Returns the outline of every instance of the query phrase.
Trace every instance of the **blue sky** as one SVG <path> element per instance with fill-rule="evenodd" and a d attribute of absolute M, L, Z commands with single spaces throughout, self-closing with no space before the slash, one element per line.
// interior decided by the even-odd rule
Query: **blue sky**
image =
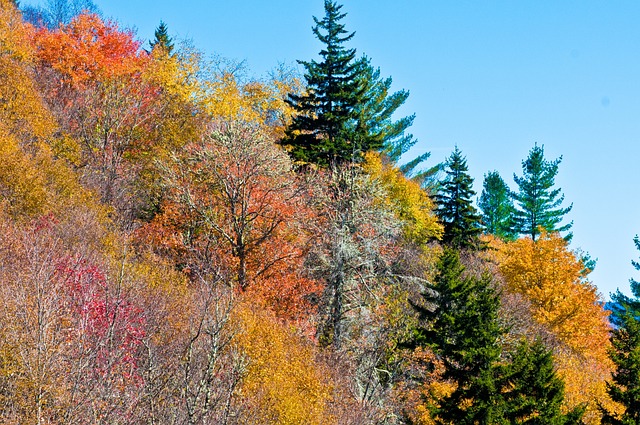
<path fill-rule="evenodd" d="M 444 160 L 457 145 L 465 153 L 477 193 L 481 191 L 484 173 L 496 169 L 514 190 L 513 173 L 521 174 L 521 162 L 535 143 L 544 146 L 547 159 L 563 156 L 556 182 L 574 208 L 567 218 L 574 221 L 572 248 L 580 248 L 599 260 L 591 279 L 606 297 L 618 287 L 628 294 L 628 278 L 639 275 L 629 263 L 638 256 L 631 239 L 640 231 L 640 173 L 636 167 L 640 153 L 640 24 L 640 1 L 580 1 L 512 0 L 508 1 L 344 0 L 345 21 L 348 29 L 357 32 L 350 45 L 371 58 L 373 65 L 381 68 L 382 76 L 393 76 L 394 89 L 407 89 L 412 93 L 401 114 L 417 113 L 412 132 L 419 142 L 412 154 L 431 151 L 433 164 Z M 247 61 L 250 72 L 260 77 L 281 63 L 294 64 L 296 59 L 316 59 L 320 46 L 311 33 L 312 16 L 323 17 L 323 0 L 220 1 L 94 0 L 105 16 L 136 30 L 139 38 L 149 40 L 162 19 L 175 39 L 189 38 L 204 53 Z"/>

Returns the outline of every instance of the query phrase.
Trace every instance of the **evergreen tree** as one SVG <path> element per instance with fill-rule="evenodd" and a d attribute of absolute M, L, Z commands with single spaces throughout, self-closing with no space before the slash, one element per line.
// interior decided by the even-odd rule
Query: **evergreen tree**
<path fill-rule="evenodd" d="M 423 303 L 412 303 L 419 315 L 421 324 L 416 330 L 413 345 L 428 345 L 442 361 L 444 367 L 443 378 L 455 384 L 454 392 L 439 399 L 432 408 L 432 415 L 437 424 L 471 425 L 484 424 L 575 425 L 581 423 L 582 407 L 565 414 L 560 411 L 564 396 L 564 383 L 555 373 L 551 352 L 538 342 L 532 345 L 524 342 L 518 346 L 510 362 L 502 360 L 502 348 L 499 343 L 505 331 L 498 323 L 499 298 L 489 273 L 478 277 L 466 275 L 456 250 L 445 247 L 437 266 L 433 285 L 430 291 L 423 293 Z"/>
<path fill-rule="evenodd" d="M 360 59 L 359 64 L 361 71 L 359 75 L 360 81 L 365 93 L 364 102 L 355 106 L 357 119 L 354 123 L 354 136 L 361 139 L 359 143 L 369 146 L 379 146 L 387 155 L 393 163 L 397 163 L 406 152 L 417 143 L 412 134 L 407 133 L 407 129 L 411 126 L 415 118 L 415 114 L 396 120 L 391 119 L 393 115 L 399 107 L 403 105 L 409 96 L 409 92 L 404 90 L 390 93 L 392 77 L 382 78 L 380 74 L 380 69 L 372 66 L 369 58 L 365 56 Z M 414 167 L 429 157 L 430 153 L 425 153 L 417 158 L 408 165 Z M 402 170 L 408 172 L 413 170 Z"/>
<path fill-rule="evenodd" d="M 549 232 L 561 232 L 569 230 L 572 226 L 572 222 L 562 226 L 558 227 L 564 215 L 571 211 L 572 205 L 566 208 L 560 208 L 564 198 L 559 188 L 552 189 L 562 157 L 552 161 L 544 160 L 544 146 L 540 147 L 536 144 L 529 154 L 528 158 L 522 162 L 523 176 L 519 177 L 514 174 L 514 179 L 518 186 L 518 192 L 514 196 L 518 204 L 515 215 L 516 228 L 520 234 L 529 235 L 535 241 L 540 232 L 540 226 Z M 573 234 L 569 233 L 565 238 L 569 240 Z"/>
<path fill-rule="evenodd" d="M 321 61 L 297 61 L 305 67 L 306 92 L 302 95 L 290 94 L 286 102 L 294 108 L 295 114 L 281 143 L 287 149 L 294 160 L 321 166 L 336 165 L 346 162 L 360 162 L 366 152 L 373 150 L 384 151 L 394 163 L 417 142 L 407 131 L 416 116 L 412 115 L 393 121 L 392 116 L 410 95 L 406 90 L 390 93 L 392 78 L 381 78 L 379 68 L 374 68 L 369 58 L 355 59 L 355 49 L 347 49 L 344 44 L 352 39 L 355 33 L 349 33 L 340 21 L 347 15 L 339 11 L 343 8 L 333 0 L 324 0 L 325 17 L 321 20 L 314 17 L 314 35 L 326 46 L 320 51 Z M 438 167 L 416 171 L 417 166 L 423 163 L 431 154 L 425 153 L 400 167 L 403 172 L 421 181 L 425 181 L 434 175 Z"/>
<path fill-rule="evenodd" d="M 159 25 L 156 29 L 154 35 L 154 40 L 150 41 L 150 45 L 152 50 L 158 46 L 164 50 L 167 55 L 171 55 L 173 51 L 174 47 L 172 38 L 168 35 L 168 29 L 166 25 L 162 20 Z"/>
<path fill-rule="evenodd" d="M 610 317 L 615 328 L 611 333 L 610 339 L 613 346 L 608 354 L 617 368 L 612 375 L 612 381 L 607 383 L 607 391 L 612 400 L 621 404 L 625 410 L 622 414 L 610 412 L 603 408 L 603 424 L 622 425 L 640 424 L 640 282 L 630 278 L 631 290 L 634 297 L 629 297 L 618 291 L 611 295 L 612 301 L 612 313 Z M 634 241 L 636 248 L 640 251 L 640 240 L 636 234 Z M 634 268 L 640 271 L 640 262 L 632 261 Z"/>
<path fill-rule="evenodd" d="M 545 425 L 567 425 L 580 423 L 584 410 L 581 406 L 575 408 L 567 414 L 563 414 L 561 408 L 564 398 L 564 383 L 555 372 L 552 352 L 539 341 L 531 344 L 524 339 L 516 348 L 511 362 L 502 367 L 502 385 L 505 404 L 504 411 L 508 424 Z"/>
<path fill-rule="evenodd" d="M 474 249 L 479 247 L 479 236 L 482 230 L 480 223 L 481 219 L 476 209 L 473 205 L 472 199 L 475 194 L 472 188 L 473 180 L 469 175 L 466 161 L 461 152 L 457 147 L 447 161 L 445 169 L 446 175 L 435 197 L 438 206 L 436 212 L 444 227 L 443 243 L 456 248 Z"/>
<path fill-rule="evenodd" d="M 306 68 L 307 92 L 301 95 L 291 94 L 287 101 L 297 113 L 287 129 L 285 139 L 281 142 L 287 149 L 294 160 L 324 166 L 352 161 L 359 161 L 363 153 L 371 149 L 379 149 L 382 145 L 380 140 L 373 146 L 369 146 L 361 138 L 357 141 L 364 144 L 356 144 L 353 137 L 353 121 L 357 119 L 356 107 L 364 102 L 365 90 L 362 84 L 362 66 L 355 59 L 356 49 L 348 49 L 343 45 L 351 39 L 355 33 L 348 33 L 340 21 L 347 15 L 340 12 L 342 6 L 331 0 L 324 0 L 325 17 L 321 20 L 314 17 L 314 34 L 325 46 L 320 53 L 322 61 L 297 61 Z"/>
<path fill-rule="evenodd" d="M 457 251 L 446 247 L 438 263 L 432 292 L 423 294 L 424 304 L 415 306 L 424 325 L 417 329 L 417 343 L 428 344 L 442 360 L 445 368 L 443 378 L 454 382 L 457 388 L 449 395 L 438 401 L 439 406 L 434 408 L 433 416 L 442 424 L 491 424 L 500 423 L 503 413 L 503 405 L 497 385 L 495 364 L 498 360 L 501 352 L 498 341 L 503 332 L 497 321 L 499 299 L 493 288 L 492 278 L 487 274 L 480 277 L 464 276 L 464 268 L 460 262 Z"/>
<path fill-rule="evenodd" d="M 514 240 L 517 234 L 514 229 L 513 217 L 515 210 L 510 190 L 497 171 L 493 171 L 484 176 L 483 189 L 478 205 L 482 213 L 482 221 L 485 233 L 494 235 L 505 240 Z"/>

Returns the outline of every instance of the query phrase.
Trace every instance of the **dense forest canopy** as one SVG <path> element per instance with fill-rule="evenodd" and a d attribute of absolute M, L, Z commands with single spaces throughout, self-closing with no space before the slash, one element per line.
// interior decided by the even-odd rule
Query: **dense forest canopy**
<path fill-rule="evenodd" d="M 457 147 L 441 165 L 424 153 L 408 160 L 416 140 L 409 132 L 415 116 L 398 114 L 410 92 L 391 90 L 392 79 L 357 49 L 357 35 L 346 24 L 347 8 L 334 0 L 324 0 L 324 14 L 313 18 L 313 33 L 323 47 L 314 59 L 300 59 L 303 74 L 278 69 L 267 78 L 251 78 L 236 61 L 209 58 L 174 35 L 170 25 L 160 20 L 152 40 L 139 40 L 135 33 L 104 17 L 93 2 L 52 1 L 39 8 L 0 0 L 0 197 L 0 417 L 3 423 L 338 424 L 564 424 L 635 423 L 638 419 L 638 305 L 638 283 L 632 279 L 632 296 L 615 293 L 611 316 L 590 277 L 594 264 L 587 253 L 570 248 L 572 206 L 554 180 L 563 171 L 559 159 L 546 159 L 543 145 L 533 144 L 511 191 L 497 171 L 488 172 L 478 200 L 463 150 Z"/>

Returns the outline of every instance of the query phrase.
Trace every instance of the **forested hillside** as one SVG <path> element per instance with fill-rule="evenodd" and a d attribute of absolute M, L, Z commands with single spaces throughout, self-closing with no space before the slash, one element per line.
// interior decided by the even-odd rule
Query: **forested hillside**
<path fill-rule="evenodd" d="M 282 68 L 263 79 L 248 79 L 235 62 L 209 59 L 189 44 L 175 40 L 163 22 L 149 43 L 90 10 L 71 10 L 64 16 L 0 0 L 0 341 L 0 417 L 5 424 L 611 424 L 639 423 L 639 298 L 616 294 L 612 321 L 588 275 L 595 265 L 586 253 L 570 249 L 571 208 L 554 179 L 561 171 L 561 158 L 546 159 L 543 145 L 533 145 L 512 191 L 497 172 L 486 173 L 482 194 L 475 194 L 464 153 L 456 147 L 444 164 L 433 163 L 428 154 L 409 159 L 406 154 L 417 141 L 409 132 L 414 116 L 396 117 L 409 93 L 391 90 L 391 78 L 351 47 L 357 40 L 343 22 L 345 10 L 333 0 L 324 0 L 325 16 L 315 17 L 314 34 L 324 47 L 300 62 L 303 76 Z"/>

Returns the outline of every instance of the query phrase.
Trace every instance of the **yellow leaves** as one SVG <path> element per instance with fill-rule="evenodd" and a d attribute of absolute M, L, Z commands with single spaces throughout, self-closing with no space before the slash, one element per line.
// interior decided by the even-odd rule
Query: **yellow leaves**
<path fill-rule="evenodd" d="M 258 82 L 250 82 L 246 84 L 241 84 L 233 74 L 227 72 L 222 74 L 219 78 L 213 81 L 207 82 L 207 87 L 211 94 L 207 97 L 207 112 L 213 116 L 229 119 L 236 119 L 251 122 L 264 122 L 264 118 L 262 115 L 263 110 L 267 108 L 272 93 L 270 91 L 268 87 Z"/>
<path fill-rule="evenodd" d="M 21 213 L 27 215 L 41 214 L 45 210 L 48 198 L 45 188 L 45 176 L 40 173 L 36 165 L 19 147 L 16 139 L 8 134 L 1 124 L 0 127 L 0 156 L 2 160 L 0 164 L 0 195 L 8 204 L 9 209 L 14 213 Z"/>
<path fill-rule="evenodd" d="M 599 424 L 601 415 L 598 404 L 610 411 L 618 411 L 619 407 L 609 398 L 606 392 L 606 382 L 610 377 L 610 369 L 607 365 L 603 365 L 593 359 L 589 359 L 566 350 L 555 353 L 555 361 L 558 372 L 565 383 L 565 406 L 586 405 L 586 411 L 583 419 L 586 424 Z"/>
<path fill-rule="evenodd" d="M 296 82 L 288 83 L 281 80 L 275 80 L 268 82 L 255 81 L 241 82 L 237 76 L 230 72 L 223 72 L 218 76 L 205 83 L 206 96 L 204 102 L 207 113 L 214 117 L 258 123 L 264 128 L 269 130 L 274 139 L 283 138 L 285 126 L 292 113 L 292 109 L 284 100 L 287 94 L 296 88 L 291 86 Z"/>
<path fill-rule="evenodd" d="M 61 161 L 55 161 L 48 145 L 40 143 L 32 147 L 28 150 L 20 146 L 18 138 L 8 133 L 0 121 L 0 155 L 3 159 L 0 163 L 0 196 L 6 204 L 5 206 L 14 217 L 32 217 L 50 212 L 58 216 L 68 216 L 68 208 L 73 206 L 88 207 L 98 209 L 94 203 L 91 194 L 78 183 L 76 175 Z"/>
<path fill-rule="evenodd" d="M 55 124 L 51 116 L 43 104 L 32 78 L 32 71 L 30 67 L 32 51 L 29 39 L 29 28 L 23 24 L 19 13 L 9 1 L 2 0 L 2 6 L 0 10 L 0 119 L 4 124 L 6 129 L 26 140 L 33 137 L 46 138 L 54 131 Z"/>
<path fill-rule="evenodd" d="M 378 153 L 370 152 L 365 155 L 364 169 L 375 179 L 379 180 L 387 193 L 387 202 L 404 224 L 404 233 L 409 240 L 422 245 L 433 239 L 439 239 L 442 235 L 443 229 L 433 212 L 434 208 L 434 203 L 418 183 L 406 178 L 399 169 L 386 161 Z"/>
<path fill-rule="evenodd" d="M 451 394 L 455 389 L 455 384 L 443 379 L 444 365 L 431 350 L 418 347 L 407 358 L 407 370 L 411 370 L 411 378 L 399 382 L 394 389 L 394 398 L 400 401 L 403 408 L 403 415 L 410 419 L 411 423 L 419 425 L 433 425 L 437 422 L 432 416 L 433 407 L 437 406 L 437 401 Z"/>
<path fill-rule="evenodd" d="M 256 417 L 253 423 L 265 423 L 285 425 L 304 424 L 326 424 L 331 422 L 326 416 L 326 410 L 330 395 L 330 387 L 325 383 L 318 367 L 314 362 L 313 353 L 311 347 L 258 305 L 251 305 L 251 300 L 247 300 L 236 309 L 236 317 L 242 329 L 236 338 L 237 347 L 247 356 L 248 366 L 247 374 L 240 390 L 250 406 L 255 410 Z"/>
<path fill-rule="evenodd" d="M 7 56 L 19 61 L 27 61 L 31 59 L 31 51 L 28 38 L 26 36 L 26 29 L 21 16 L 13 1 L 7 0 L 0 0 L 0 40 L 3 40 L 0 44 L 0 56 L 4 58 Z"/>
<path fill-rule="evenodd" d="M 198 67 L 197 63 L 198 59 L 196 55 L 187 52 L 179 57 L 167 55 L 162 49 L 154 49 L 151 54 L 153 59 L 149 64 L 144 71 L 144 78 L 154 85 L 163 89 L 166 95 L 180 102 L 189 102 L 194 100 L 196 96 L 196 92 L 198 88 L 196 78 Z"/>
<path fill-rule="evenodd" d="M 501 258 L 499 268 L 505 279 L 509 290 L 523 295 L 531 302 L 533 315 L 537 321 L 550 327 L 560 340 L 579 353 L 593 357 L 601 361 L 606 361 L 607 355 L 609 325 L 607 319 L 607 314 L 601 306 L 601 300 L 594 285 L 584 279 L 582 263 L 575 254 L 567 249 L 567 243 L 559 235 L 543 233 L 536 243 L 527 237 L 502 246 L 500 254 Z"/>
<path fill-rule="evenodd" d="M 548 328 L 562 344 L 556 347 L 556 366 L 566 385 L 565 406 L 573 407 L 587 402 L 586 423 L 593 424 L 599 423 L 598 403 L 605 405 L 612 403 L 606 394 L 605 380 L 609 379 L 612 364 L 607 355 L 609 330 L 608 315 L 602 307 L 602 301 L 596 291 L 595 286 L 586 280 L 583 264 L 567 247 L 567 242 L 558 235 L 543 232 L 536 242 L 527 237 L 513 242 L 490 241 L 495 250 L 493 255 L 504 278 L 507 291 L 521 295 L 530 305 L 531 314 L 536 322 Z"/>

